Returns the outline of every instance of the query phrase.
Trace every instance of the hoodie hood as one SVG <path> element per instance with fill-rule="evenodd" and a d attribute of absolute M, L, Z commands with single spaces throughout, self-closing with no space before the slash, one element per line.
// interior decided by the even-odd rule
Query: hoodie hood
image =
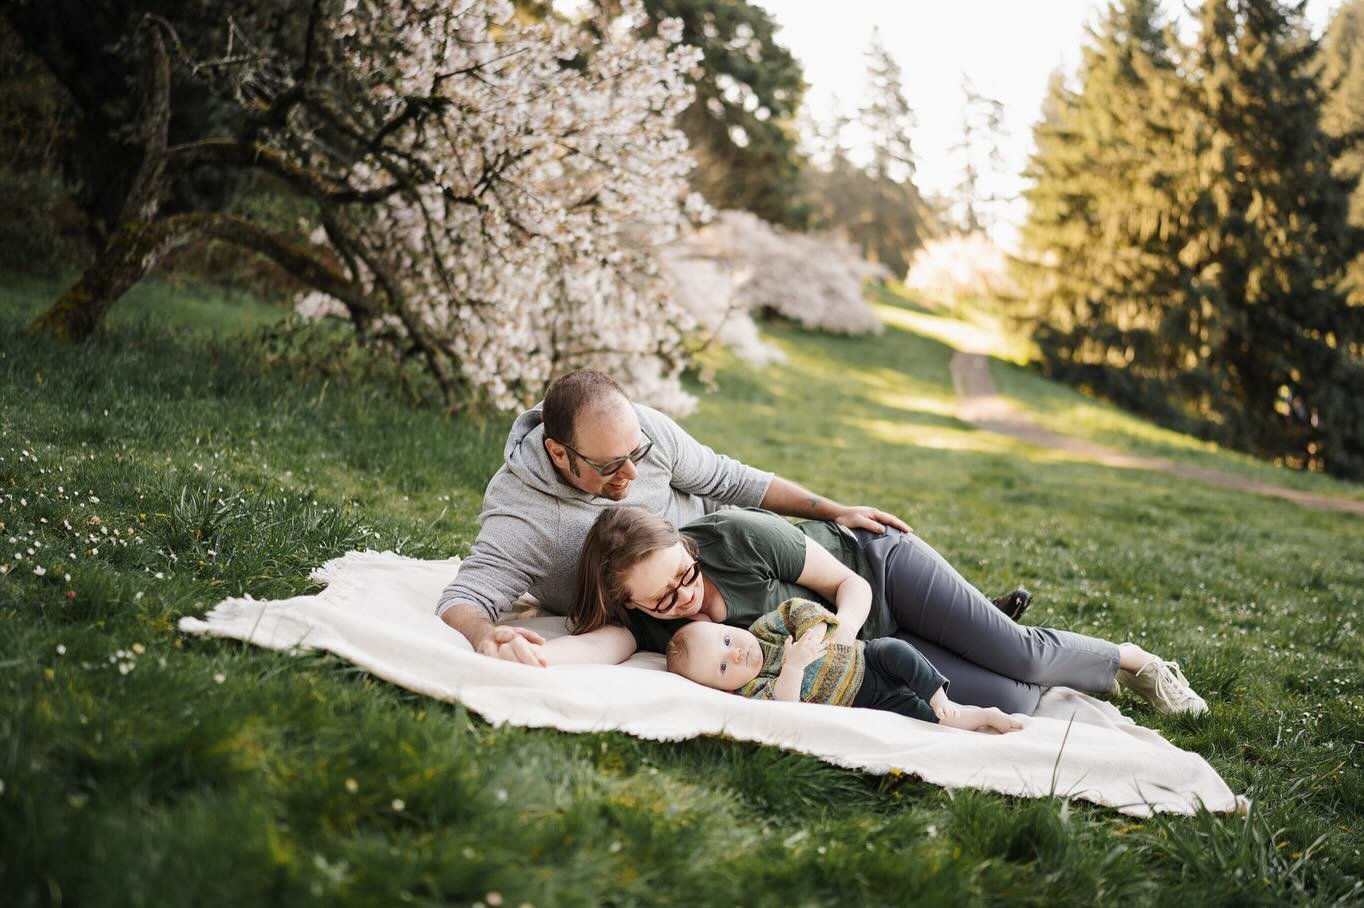
<path fill-rule="evenodd" d="M 576 501 L 590 501 L 597 497 L 574 487 L 560 477 L 544 445 L 545 437 L 541 404 L 537 405 L 516 417 L 504 448 L 504 468 L 528 487 L 552 497 Z"/>

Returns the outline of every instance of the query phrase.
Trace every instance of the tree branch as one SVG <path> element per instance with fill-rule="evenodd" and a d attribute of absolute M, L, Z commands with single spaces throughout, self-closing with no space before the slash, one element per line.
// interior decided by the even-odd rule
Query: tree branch
<path fill-rule="evenodd" d="M 141 22 L 150 43 L 147 64 L 147 94 L 143 130 L 143 160 L 119 215 L 119 223 L 123 224 L 150 219 L 155 213 L 164 189 L 163 178 L 170 112 L 170 63 L 161 31 L 165 26 L 149 15 Z"/>
<path fill-rule="evenodd" d="M 399 191 L 402 185 L 396 182 L 369 190 L 359 190 L 348 187 L 344 179 L 323 174 L 298 164 L 271 146 L 225 138 L 218 138 L 183 144 L 168 149 L 167 156 L 171 165 L 180 170 L 209 164 L 245 167 L 257 167 L 280 177 L 310 197 L 333 203 L 371 203 L 381 201 Z"/>

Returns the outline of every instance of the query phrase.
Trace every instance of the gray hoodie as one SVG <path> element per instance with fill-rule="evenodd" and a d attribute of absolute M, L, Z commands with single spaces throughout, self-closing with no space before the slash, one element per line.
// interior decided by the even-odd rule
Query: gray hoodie
<path fill-rule="evenodd" d="M 579 550 L 601 509 L 621 505 L 639 506 L 680 526 L 722 505 L 759 506 L 773 477 L 701 445 L 665 414 L 635 403 L 641 429 L 655 443 L 638 468 L 627 498 L 619 502 L 585 493 L 561 479 L 545 449 L 541 410 L 537 407 L 522 413 L 513 424 L 504 452 L 505 462 L 486 487 L 478 537 L 454 580 L 442 592 L 435 611 L 439 615 L 456 602 L 481 606 L 491 620 L 527 591 L 548 611 L 566 615 L 572 600 Z"/>

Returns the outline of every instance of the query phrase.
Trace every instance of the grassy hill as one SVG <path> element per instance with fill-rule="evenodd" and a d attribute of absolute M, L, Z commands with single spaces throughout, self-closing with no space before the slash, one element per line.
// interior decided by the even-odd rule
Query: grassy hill
<path fill-rule="evenodd" d="M 52 292 L 43 282 L 0 279 L 0 763 L 0 890 L 7 905 L 384 903 L 517 905 L 676 904 L 1086 904 L 1123 898 L 1142 905 L 1357 904 L 1364 898 L 1364 680 L 1359 608 L 1364 582 L 1364 522 L 1159 475 L 1099 467 L 971 429 L 954 417 L 948 346 L 897 321 L 878 338 L 828 338 L 778 326 L 770 333 L 789 361 L 760 371 L 713 353 L 716 386 L 685 424 L 702 441 L 848 502 L 874 503 L 899 513 L 983 590 L 1027 584 L 1037 595 L 1028 620 L 1129 640 L 1177 658 L 1214 709 L 1207 717 L 1164 718 L 1127 699 L 1125 710 L 1206 758 L 1256 805 L 1248 818 L 1193 817 L 1136 821 L 1089 805 L 937 789 L 904 776 L 878 777 L 837 769 L 810 758 L 718 739 L 664 745 L 625 737 L 491 727 L 465 710 L 383 684 L 332 656 L 289 657 L 231 642 L 180 637 L 174 623 L 230 594 L 272 598 L 308 591 L 311 567 L 357 546 L 432 558 L 468 552 L 483 486 L 499 462 L 506 420 L 456 421 L 409 405 L 389 386 L 306 370 L 252 337 L 279 313 L 251 301 L 150 285 L 97 342 L 75 349 L 24 336 L 21 326 Z M 1359 497 L 1359 488 L 1285 472 L 1154 432 L 1136 421 L 1000 364 L 1002 389 L 1042 415 L 1082 405 L 1090 420 L 1063 419 L 1117 447 L 1189 448 L 1199 461 Z"/>

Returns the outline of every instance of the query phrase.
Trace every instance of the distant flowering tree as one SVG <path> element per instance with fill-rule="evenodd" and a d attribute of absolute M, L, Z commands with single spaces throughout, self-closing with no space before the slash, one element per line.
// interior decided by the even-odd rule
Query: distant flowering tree
<path fill-rule="evenodd" d="M 723 211 L 713 222 L 684 239 L 668 256 L 669 268 L 677 277 L 680 299 L 700 324 L 713 329 L 722 319 L 725 327 L 719 339 L 739 346 L 741 354 L 758 361 L 774 358 L 771 350 L 761 345 L 743 324 L 743 314 L 778 315 L 808 328 L 842 334 L 876 333 L 883 327 L 862 294 L 866 280 L 885 280 L 889 275 L 884 266 L 867 262 L 852 243 L 827 233 L 796 233 L 775 226 L 746 211 Z M 721 275 L 708 273 L 718 269 L 728 278 L 729 296 L 717 292 Z"/>
<path fill-rule="evenodd" d="M 928 241 L 912 258 L 905 282 L 908 287 L 931 294 L 943 300 L 954 303 L 966 297 L 986 297 L 1015 294 L 1017 290 L 1009 273 L 1009 263 L 1005 252 L 981 231 L 962 234 L 953 234 Z"/>
<path fill-rule="evenodd" d="M 638 397 L 668 408 L 687 404 L 677 379 L 687 357 L 681 340 L 690 323 L 659 271 L 654 245 L 672 240 L 702 203 L 687 194 L 687 142 L 673 120 L 692 98 L 686 79 L 698 52 L 679 45 L 680 23 L 665 20 L 648 39 L 639 38 L 640 5 L 632 2 L 590 31 L 556 20 L 527 24 L 502 0 L 319 0 L 287 15 L 307 20 L 281 32 L 302 35 L 301 42 L 239 41 L 221 60 L 193 60 L 170 20 L 148 13 L 130 41 L 149 62 L 142 91 L 141 166 L 107 242 L 90 267 L 34 326 L 75 340 L 91 334 L 112 304 L 175 246 L 206 237 L 231 242 L 265 254 L 327 299 L 367 340 L 423 360 L 453 408 L 473 395 L 505 408 L 534 399 L 553 373 L 588 364 L 611 371 Z M 204 169 L 263 171 L 284 191 L 308 201 L 314 214 L 294 231 L 280 230 L 239 212 L 167 206 L 170 186 Z M 213 133 L 169 142 L 172 72 L 179 68 L 237 106 L 234 116 Z"/>

